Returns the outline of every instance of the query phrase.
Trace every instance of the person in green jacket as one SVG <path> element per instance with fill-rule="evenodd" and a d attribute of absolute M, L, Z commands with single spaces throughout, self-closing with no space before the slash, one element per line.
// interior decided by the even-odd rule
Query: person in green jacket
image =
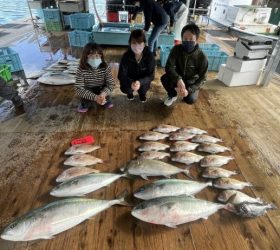
<path fill-rule="evenodd" d="M 200 88 L 206 80 L 206 75 L 208 67 L 208 61 L 206 56 L 199 47 L 198 40 L 200 34 L 200 30 L 198 26 L 194 24 L 189 24 L 184 26 L 181 32 L 182 44 L 177 45 L 173 47 L 170 53 L 166 63 L 165 70 L 166 73 L 161 77 L 161 81 L 164 87 L 167 92 L 167 96 L 164 101 L 164 105 L 170 106 L 176 101 L 178 96 L 182 97 L 184 102 L 188 104 L 193 104 L 197 100 Z"/>

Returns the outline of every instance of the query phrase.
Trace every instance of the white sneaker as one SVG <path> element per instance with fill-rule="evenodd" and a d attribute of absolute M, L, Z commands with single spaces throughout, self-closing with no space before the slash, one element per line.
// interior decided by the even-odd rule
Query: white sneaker
<path fill-rule="evenodd" d="M 164 101 L 164 105 L 166 106 L 170 106 L 177 100 L 177 96 L 173 97 L 170 97 L 168 95 Z"/>

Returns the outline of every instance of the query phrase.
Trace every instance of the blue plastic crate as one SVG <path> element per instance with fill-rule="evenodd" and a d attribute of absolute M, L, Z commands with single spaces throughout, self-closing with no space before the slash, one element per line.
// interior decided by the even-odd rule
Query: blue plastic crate
<path fill-rule="evenodd" d="M 207 50 L 203 52 L 207 55 L 208 59 L 208 70 L 211 71 L 218 71 L 221 64 L 225 64 L 227 60 L 228 56 L 225 52 L 217 51 L 207 51 Z"/>
<path fill-rule="evenodd" d="M 14 51 L 8 47 L 3 47 L 1 48 L 0 49 L 0 64 L 5 64 L 10 65 L 11 69 L 11 72 L 15 72 L 23 70 L 23 69 L 18 53 Z"/>
<path fill-rule="evenodd" d="M 70 25 L 71 29 L 82 30 L 91 30 L 93 26 L 95 23 L 94 19 L 94 15 L 89 13 L 76 13 L 70 15 Z"/>
<path fill-rule="evenodd" d="M 93 37 L 93 33 L 91 32 L 75 30 L 74 31 L 68 32 L 69 43 L 71 46 L 78 47 L 84 47 L 87 43 L 92 42 L 94 41 Z"/>
<path fill-rule="evenodd" d="M 207 43 L 199 43 L 199 47 L 204 51 L 205 50 L 215 51 L 219 51 L 220 50 L 220 46 L 216 45 L 217 44 Z"/>
<path fill-rule="evenodd" d="M 70 26 L 70 16 L 72 15 L 67 14 L 69 15 L 63 15 L 64 25 L 66 26 Z"/>
<path fill-rule="evenodd" d="M 61 21 L 60 12 L 58 9 L 43 9 L 44 20 L 47 21 L 51 21 L 55 22 L 53 21 L 59 22 Z"/>
<path fill-rule="evenodd" d="M 171 50 L 173 47 L 173 45 L 161 45 L 160 48 L 160 62 L 162 67 L 165 67 L 167 60 Z"/>

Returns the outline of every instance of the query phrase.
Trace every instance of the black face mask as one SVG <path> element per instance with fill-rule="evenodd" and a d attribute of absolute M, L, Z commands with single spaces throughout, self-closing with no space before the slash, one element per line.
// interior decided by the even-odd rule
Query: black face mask
<path fill-rule="evenodd" d="M 195 47 L 195 42 L 193 41 L 182 41 L 182 45 L 185 51 L 187 52 L 191 52 Z"/>

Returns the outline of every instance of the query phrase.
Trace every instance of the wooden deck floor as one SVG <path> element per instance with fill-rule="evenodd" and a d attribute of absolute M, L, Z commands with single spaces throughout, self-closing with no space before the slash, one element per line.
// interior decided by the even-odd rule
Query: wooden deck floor
<path fill-rule="evenodd" d="M 247 188 L 243 190 L 248 194 L 259 197 L 280 207 L 279 188 L 280 183 L 279 176 L 279 139 L 280 119 L 279 104 L 280 86 L 273 84 L 266 88 L 253 87 L 237 88 L 226 88 L 215 79 L 215 74 L 209 74 L 209 81 L 201 92 L 198 102 L 192 106 L 179 102 L 172 108 L 163 107 L 161 100 L 164 96 L 164 91 L 158 81 L 164 70 L 158 67 L 155 82 L 149 94 L 150 98 L 145 105 L 137 100 L 130 102 L 116 89 L 113 99 L 115 106 L 111 111 L 96 107 L 86 114 L 75 113 L 78 101 L 74 96 L 72 87 L 52 87 L 35 84 L 26 94 L 28 101 L 26 114 L 12 117 L 0 124 L 0 197 L 0 225 L 1 229 L 11 221 L 29 211 L 56 199 L 48 194 L 55 185 L 55 179 L 63 170 L 64 153 L 72 139 L 86 135 L 93 135 L 102 148 L 92 154 L 105 160 L 105 164 L 100 164 L 96 168 L 105 172 L 114 172 L 136 155 L 136 149 L 140 142 L 137 138 L 140 134 L 161 123 L 183 126 L 191 125 L 208 131 L 210 135 L 217 136 L 224 140 L 224 145 L 232 148 L 235 159 L 225 167 L 231 170 L 240 170 L 241 174 L 236 176 L 237 179 L 251 182 L 260 189 Z M 280 237 L 280 210 L 269 211 L 267 215 L 252 219 L 244 219 L 225 211 L 220 211 L 206 219 L 179 226 L 175 229 L 153 225 L 140 221 L 130 215 L 131 208 L 115 206 L 97 215 L 93 218 L 69 230 L 58 235 L 53 240 L 42 240 L 31 242 L 11 242 L 0 240 L 0 249 L 145 249 L 279 249 Z M 106 188 L 88 195 L 89 198 L 112 199 L 126 189 L 131 193 L 148 181 L 121 179 Z M 207 188 L 196 196 L 200 198 L 214 201 L 220 190 Z M 107 48 L 106 53 L 107 59 L 116 54 L 116 50 Z M 199 167 L 195 166 L 190 170 L 198 179 Z M 187 178 L 178 174 L 178 178 Z M 151 182 L 157 178 L 150 178 Z"/>

